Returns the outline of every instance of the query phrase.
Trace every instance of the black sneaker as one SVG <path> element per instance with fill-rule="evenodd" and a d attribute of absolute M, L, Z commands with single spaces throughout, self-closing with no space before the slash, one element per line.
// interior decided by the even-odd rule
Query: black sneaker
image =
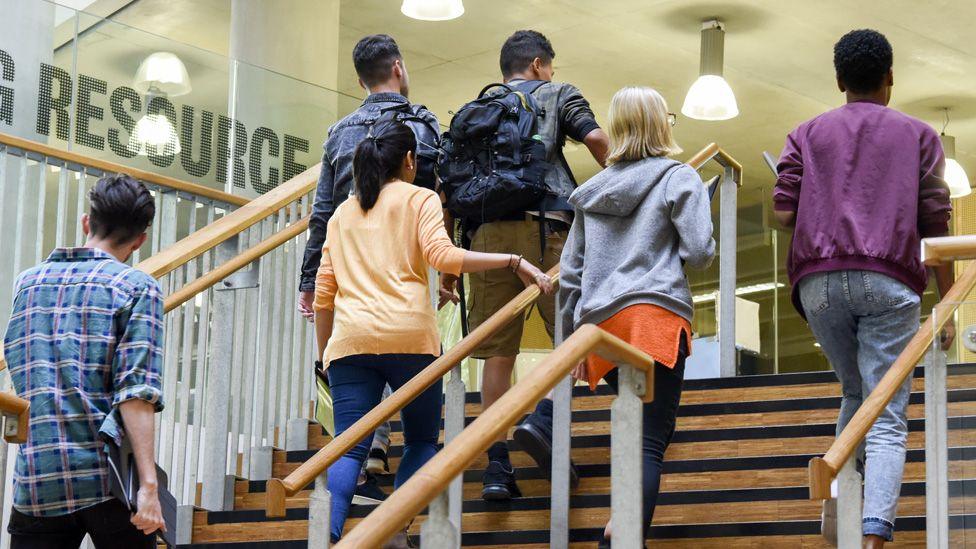
<path fill-rule="evenodd" d="M 375 475 L 385 475 L 390 473 L 388 458 L 387 453 L 381 449 L 377 448 L 371 450 L 368 456 L 365 469 L 367 473 Z"/>
<path fill-rule="evenodd" d="M 551 417 L 547 418 L 537 411 L 529 415 L 523 423 L 516 428 L 513 434 L 513 439 L 518 443 L 519 447 L 533 458 L 542 473 L 547 479 L 551 480 L 552 436 L 552 422 Z M 579 475 L 574 463 L 570 459 L 570 484 L 572 489 L 578 488 L 579 480 Z"/>
<path fill-rule="evenodd" d="M 372 474 L 366 473 L 366 480 L 362 483 L 357 485 L 354 495 L 352 503 L 362 505 L 376 505 L 385 500 L 388 496 L 378 485 L 376 477 Z"/>
<path fill-rule="evenodd" d="M 483 476 L 483 483 L 482 498 L 487 501 L 502 501 L 509 500 L 515 497 L 521 497 L 522 495 L 515 481 L 514 470 L 510 465 L 508 468 L 499 461 L 490 461 Z"/>

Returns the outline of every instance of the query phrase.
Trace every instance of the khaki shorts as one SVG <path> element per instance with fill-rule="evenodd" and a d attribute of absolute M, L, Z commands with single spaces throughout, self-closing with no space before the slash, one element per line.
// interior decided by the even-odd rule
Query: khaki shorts
<path fill-rule="evenodd" d="M 498 221 L 481 225 L 472 237 L 471 251 L 517 254 L 546 272 L 558 264 L 567 235 L 565 230 L 553 232 L 547 231 L 546 245 L 543 260 L 540 265 L 540 229 L 538 221 Z M 506 268 L 469 274 L 469 302 L 468 319 L 472 331 L 526 288 L 517 275 Z M 493 357 L 515 356 L 519 353 L 525 319 L 524 315 L 517 318 L 474 351 L 472 356 L 481 359 Z M 555 310 L 555 294 L 540 297 L 536 304 L 550 337 L 554 335 Z"/>

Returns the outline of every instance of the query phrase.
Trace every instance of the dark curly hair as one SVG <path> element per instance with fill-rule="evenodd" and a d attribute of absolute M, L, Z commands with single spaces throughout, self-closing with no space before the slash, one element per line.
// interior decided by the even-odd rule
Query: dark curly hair
<path fill-rule="evenodd" d="M 115 174 L 102 177 L 88 193 L 90 205 L 89 218 L 89 226 L 92 236 L 109 239 L 117 245 L 126 244 L 144 232 L 151 223 L 155 215 L 155 204 L 153 196 L 143 183 L 126 174 Z"/>
<path fill-rule="evenodd" d="M 852 31 L 844 35 L 834 46 L 834 62 L 837 79 L 849 90 L 856 93 L 868 93 L 879 89 L 892 66 L 893 56 L 891 44 L 883 34 L 874 30 L 863 29 Z"/>
<path fill-rule="evenodd" d="M 545 64 L 551 63 L 556 55 L 549 40 L 542 34 L 533 30 L 519 30 L 510 36 L 503 44 L 500 55 L 500 67 L 503 76 L 507 78 L 514 74 L 526 70 L 535 58 L 539 58 Z"/>

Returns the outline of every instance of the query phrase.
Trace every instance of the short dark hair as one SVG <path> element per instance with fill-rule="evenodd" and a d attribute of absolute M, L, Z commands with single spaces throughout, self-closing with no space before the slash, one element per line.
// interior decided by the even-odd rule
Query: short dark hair
<path fill-rule="evenodd" d="M 353 52 L 353 60 L 355 69 L 359 77 L 367 87 L 381 83 L 389 79 L 392 68 L 395 61 L 403 58 L 396 42 L 391 36 L 384 34 L 374 34 L 362 38 L 355 46 Z"/>
<path fill-rule="evenodd" d="M 549 40 L 542 34 L 533 30 L 519 30 L 510 36 L 502 46 L 500 56 L 500 66 L 503 77 L 508 77 L 515 73 L 523 71 L 533 62 L 535 58 L 539 58 L 546 64 L 551 63 L 556 55 Z"/>
<path fill-rule="evenodd" d="M 837 79 L 849 90 L 856 93 L 867 93 L 877 90 L 883 85 L 885 77 L 891 69 L 893 58 L 892 47 L 886 37 L 878 31 L 866 29 L 852 31 L 844 35 L 834 46 L 834 62 Z"/>
<path fill-rule="evenodd" d="M 116 174 L 102 177 L 89 192 L 88 196 L 90 201 L 89 226 L 91 236 L 108 239 L 117 245 L 129 242 L 144 232 L 151 223 L 155 215 L 155 203 L 150 191 L 139 181 L 125 174 Z"/>

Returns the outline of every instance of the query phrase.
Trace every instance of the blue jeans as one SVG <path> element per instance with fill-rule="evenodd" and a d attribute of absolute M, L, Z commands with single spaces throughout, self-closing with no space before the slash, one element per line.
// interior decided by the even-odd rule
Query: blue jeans
<path fill-rule="evenodd" d="M 876 272 L 855 270 L 818 273 L 803 278 L 799 285 L 800 299 L 812 331 L 840 381 L 842 392 L 842 401 L 837 428 L 838 435 L 850 420 L 863 401 L 873 390 L 919 328 L 920 296 L 901 282 Z M 867 434 L 865 450 L 863 523 L 863 535 L 878 535 L 890 541 L 892 537 L 898 497 L 900 493 L 906 452 L 907 428 L 906 414 L 910 393 L 910 378 L 899 389 Z"/>
<path fill-rule="evenodd" d="M 332 361 L 327 370 L 333 399 L 334 419 L 337 435 L 342 433 L 379 403 L 387 383 L 395 391 L 436 359 L 431 355 L 401 354 L 384 354 L 380 355 L 354 355 Z M 401 410 L 404 441 L 404 450 L 395 478 L 395 488 L 403 484 L 436 453 L 441 421 L 442 385 L 439 380 Z M 369 435 L 328 469 L 328 485 L 331 495 L 330 531 L 333 543 L 340 538 L 362 466 L 367 457 L 373 436 Z"/>

